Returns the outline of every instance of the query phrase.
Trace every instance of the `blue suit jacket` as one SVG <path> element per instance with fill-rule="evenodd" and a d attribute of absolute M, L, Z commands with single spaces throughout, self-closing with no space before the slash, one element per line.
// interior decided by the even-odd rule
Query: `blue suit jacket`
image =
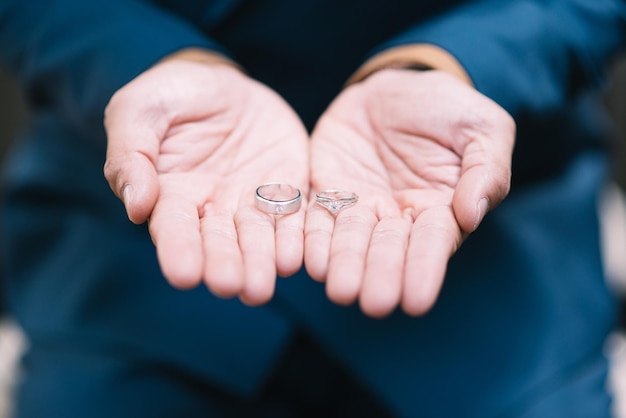
<path fill-rule="evenodd" d="M 602 378 L 606 368 L 601 352 L 603 340 L 613 325 L 615 305 L 603 279 L 595 205 L 597 190 L 607 172 L 602 154 L 604 133 L 586 91 L 601 85 L 609 57 L 619 48 L 623 37 L 624 6 L 620 0 L 501 1 L 268 1 L 94 0 L 4 0 L 0 5 L 0 58 L 20 79 L 32 111 L 31 121 L 5 171 L 3 249 L 10 308 L 30 337 L 33 350 L 106 350 L 168 363 L 239 393 L 253 393 L 269 372 L 294 329 L 304 328 L 401 416 L 488 416 L 514 414 L 568 416 L 567 408 L 580 414 L 580 393 L 597 392 L 601 403 L 606 401 Z M 414 320 L 399 313 L 381 321 L 367 319 L 355 307 L 341 308 L 326 301 L 323 287 L 301 274 L 279 282 L 276 297 L 267 307 L 253 308 L 216 298 L 203 289 L 183 293 L 169 287 L 161 276 L 146 228 L 132 225 L 102 176 L 105 146 L 103 110 L 111 94 L 162 57 L 182 47 L 197 46 L 221 51 L 242 64 L 250 74 L 284 95 L 310 128 L 350 74 L 371 54 L 385 48 L 413 42 L 433 43 L 450 51 L 464 65 L 479 91 L 494 99 L 515 117 L 520 132 L 514 157 L 513 192 L 452 259 L 440 300 L 430 314 Z"/>

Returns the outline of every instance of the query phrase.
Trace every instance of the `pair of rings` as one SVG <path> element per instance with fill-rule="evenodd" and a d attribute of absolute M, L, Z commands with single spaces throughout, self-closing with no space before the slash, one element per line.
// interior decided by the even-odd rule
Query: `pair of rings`
<path fill-rule="evenodd" d="M 256 200 L 255 202 L 257 209 L 269 214 L 280 215 L 286 215 L 296 212 L 300 209 L 302 196 L 300 190 L 296 187 L 289 184 L 279 183 L 267 183 L 259 186 L 256 190 L 255 196 Z M 325 208 L 334 215 L 340 211 L 357 203 L 359 197 L 353 192 L 336 189 L 330 189 L 316 193 L 316 203 Z"/>

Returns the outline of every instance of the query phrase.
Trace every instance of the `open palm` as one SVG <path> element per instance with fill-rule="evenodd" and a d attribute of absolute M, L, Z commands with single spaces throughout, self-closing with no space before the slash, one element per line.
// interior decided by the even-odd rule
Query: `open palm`
<path fill-rule="evenodd" d="M 106 113 L 108 144 L 105 174 L 113 190 L 124 201 L 130 220 L 139 223 L 149 219 L 150 234 L 156 246 L 159 261 L 164 275 L 175 287 L 188 288 L 203 282 L 216 294 L 225 297 L 238 296 L 247 304 L 262 304 L 272 298 L 276 275 L 291 275 L 302 265 L 304 210 L 285 216 L 268 215 L 254 208 L 254 193 L 257 186 L 266 182 L 287 182 L 301 188 L 305 196 L 308 189 L 307 133 L 294 112 L 277 94 L 231 67 L 179 61 L 159 64 L 124 87 L 112 98 Z"/>
<path fill-rule="evenodd" d="M 488 209 L 498 204 L 509 193 L 510 163 L 516 129 L 511 118 L 502 108 L 452 76 L 436 71 L 422 73 L 404 70 L 384 70 L 345 90 L 322 116 L 311 137 L 311 171 L 312 193 L 326 189 L 347 189 L 360 195 L 358 204 L 342 211 L 335 217 L 319 205 L 310 204 L 306 220 L 305 261 L 309 275 L 318 280 L 326 280 L 328 298 L 340 304 L 349 304 L 358 299 L 363 312 L 376 317 L 386 316 L 399 304 L 409 314 L 417 315 L 427 311 L 435 301 L 444 278 L 448 260 L 461 244 L 463 236 L 476 228 Z"/>

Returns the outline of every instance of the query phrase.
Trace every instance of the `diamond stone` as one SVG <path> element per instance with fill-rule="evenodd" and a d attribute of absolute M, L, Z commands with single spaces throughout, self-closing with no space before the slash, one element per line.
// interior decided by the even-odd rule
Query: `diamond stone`
<path fill-rule="evenodd" d="M 346 208 L 355 205 L 358 200 L 358 196 L 354 193 L 349 191 L 336 189 L 330 189 L 328 190 L 322 191 L 316 194 L 316 203 L 322 206 L 334 215 Z"/>
<path fill-rule="evenodd" d="M 330 211 L 334 213 L 338 212 L 341 208 L 342 206 L 340 201 L 336 200 L 331 200 L 333 201 L 328 202 L 328 206 L 327 206 Z"/>

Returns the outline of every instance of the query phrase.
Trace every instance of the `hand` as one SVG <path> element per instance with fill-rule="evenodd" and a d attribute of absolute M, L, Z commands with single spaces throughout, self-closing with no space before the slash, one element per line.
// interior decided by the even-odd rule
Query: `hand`
<path fill-rule="evenodd" d="M 305 266 L 315 280 L 326 281 L 327 297 L 339 304 L 351 304 L 358 298 L 362 311 L 373 317 L 385 317 L 399 305 L 410 315 L 424 314 L 433 305 L 441 287 L 449 259 L 460 246 L 464 235 L 475 230 L 488 210 L 494 208 L 509 192 L 510 170 L 515 131 L 514 121 L 502 108 L 455 77 L 440 71 L 420 72 L 385 69 L 344 90 L 320 119 L 311 137 L 311 162 L 312 202 L 316 191 L 327 189 L 347 189 L 360 195 L 357 205 L 343 210 L 335 218 L 324 208 L 313 203 L 309 205 L 305 227 Z"/>
<path fill-rule="evenodd" d="M 265 303 L 273 296 L 276 275 L 289 276 L 302 266 L 305 201 L 299 212 L 283 216 L 268 215 L 255 208 L 255 188 L 264 182 L 287 182 L 301 188 L 303 195 L 308 194 L 308 135 L 298 117 L 276 93 L 228 65 L 176 60 L 170 60 L 156 65 L 117 92 L 107 106 L 105 119 L 108 141 L 105 175 L 113 191 L 123 201 L 131 221 L 139 224 L 149 219 L 149 230 L 156 248 L 162 272 L 171 284 L 180 288 L 190 288 L 204 282 L 217 296 L 228 297 L 239 296 L 243 302 L 252 305 Z"/>

